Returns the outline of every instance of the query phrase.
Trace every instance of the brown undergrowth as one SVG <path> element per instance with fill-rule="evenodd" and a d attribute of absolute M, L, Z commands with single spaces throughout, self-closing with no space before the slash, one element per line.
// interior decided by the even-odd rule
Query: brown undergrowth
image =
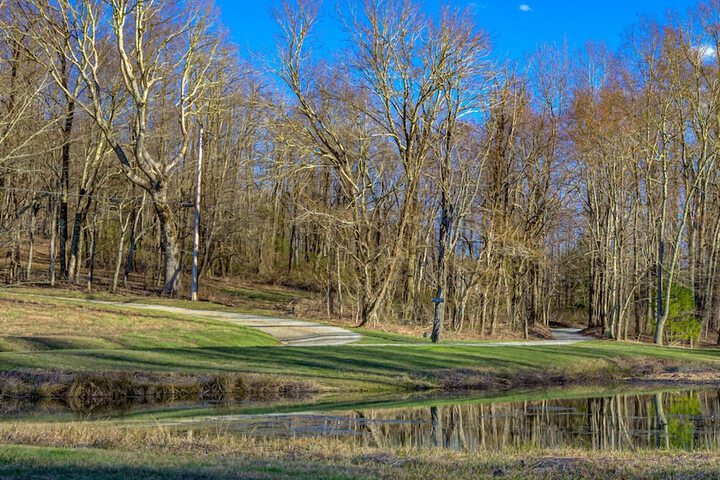
<path fill-rule="evenodd" d="M 446 369 L 434 372 L 434 377 L 427 379 L 427 385 L 435 385 L 443 391 L 503 390 L 551 386 L 578 385 L 600 385 L 609 383 L 639 383 L 673 385 L 720 385 L 720 371 L 708 365 L 699 366 L 663 359 L 648 359 L 599 360 L 595 368 L 578 370 L 572 369 L 523 370 L 510 372 L 502 372 L 479 369 L 463 368 Z"/>
<path fill-rule="evenodd" d="M 254 375 L 200 375 L 132 373 L 123 372 L 75 373 L 42 372 L 0 372 L 0 399 L 11 400 L 23 399 L 30 401 L 52 400 L 61 402 L 73 409 L 82 410 L 98 407 L 120 405 L 130 403 L 160 403 L 187 400 L 198 400 L 229 401 L 250 399 L 261 400 L 300 398 L 320 390 L 319 386 L 314 383 L 270 376 Z"/>

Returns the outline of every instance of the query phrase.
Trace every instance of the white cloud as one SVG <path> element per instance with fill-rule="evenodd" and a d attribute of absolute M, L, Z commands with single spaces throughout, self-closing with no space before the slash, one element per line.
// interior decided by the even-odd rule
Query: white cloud
<path fill-rule="evenodd" d="M 532 9 L 529 5 L 525 4 L 520 4 L 518 8 L 519 8 L 520 11 L 524 12 L 528 12 L 532 11 Z"/>
<path fill-rule="evenodd" d="M 699 58 L 702 62 L 705 62 L 716 59 L 718 55 L 717 49 L 712 45 L 706 44 L 702 44 L 704 45 L 700 45 L 692 47 L 697 54 Z"/>

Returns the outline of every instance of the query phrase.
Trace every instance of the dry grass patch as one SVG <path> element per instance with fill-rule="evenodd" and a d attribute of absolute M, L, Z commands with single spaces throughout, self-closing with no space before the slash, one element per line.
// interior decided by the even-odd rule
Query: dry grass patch
<path fill-rule="evenodd" d="M 334 472 L 344 472 L 344 478 L 441 479 L 449 478 L 460 479 L 508 478 L 553 480 L 558 479 L 656 478 L 661 479 L 718 479 L 720 451 L 689 452 L 669 450 L 611 451 L 521 449 L 515 450 L 474 452 L 439 449 L 381 448 L 370 445 L 359 445 L 350 441 L 326 438 L 261 439 L 218 432 L 183 430 L 159 427 L 132 428 L 99 422 L 62 424 L 0 424 L 0 443 L 77 449 L 86 448 L 100 449 L 105 452 L 135 452 L 139 455 L 153 454 L 159 464 L 166 464 L 167 458 L 182 458 L 196 463 L 200 460 L 237 470 L 260 465 L 267 467 L 265 476 L 248 478 L 284 478 L 289 469 L 312 471 L 314 476 L 297 478 L 333 478 Z M 194 478 L 193 466 L 185 466 L 183 478 Z"/>
<path fill-rule="evenodd" d="M 15 295 L 0 295 L 0 309 L 3 313 L 0 323 L 0 351 L 23 351 L 77 349 L 144 348 L 258 345 L 271 345 L 277 343 L 272 337 L 247 327 L 205 318 L 194 318 L 158 312 L 141 312 L 116 306 L 86 305 L 46 298 L 25 298 Z"/>

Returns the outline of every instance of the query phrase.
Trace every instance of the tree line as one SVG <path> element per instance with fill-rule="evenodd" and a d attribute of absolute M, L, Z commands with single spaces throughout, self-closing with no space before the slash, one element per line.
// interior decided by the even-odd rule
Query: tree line
<path fill-rule="evenodd" d="M 314 1 L 286 1 L 276 13 L 279 27 L 278 54 L 271 58 L 242 56 L 229 40 L 211 2 L 161 0 L 0 0 L 0 248 L 5 282 L 84 283 L 92 289 L 102 271 L 110 291 L 134 285 L 171 295 L 182 294 L 191 264 L 194 190 L 200 128 L 204 129 L 199 269 L 201 277 L 242 278 L 286 284 L 322 292 L 328 316 L 352 317 L 359 326 L 398 322 L 425 326 L 437 342 L 445 328 L 490 336 L 510 330 L 527 335 L 557 320 L 581 321 L 615 339 L 652 337 L 655 342 L 712 340 L 720 329 L 719 255 L 720 193 L 716 160 L 720 138 L 720 5 L 717 0 L 701 3 L 686 15 L 638 21 L 616 53 L 596 44 L 574 53 L 564 47 L 544 46 L 520 64 L 498 58 L 472 12 L 447 8 L 432 16 L 411 0 L 366 0 L 342 6 L 333 15 L 344 25 L 347 39 L 333 51 L 321 47 L 318 17 L 334 13 Z"/>

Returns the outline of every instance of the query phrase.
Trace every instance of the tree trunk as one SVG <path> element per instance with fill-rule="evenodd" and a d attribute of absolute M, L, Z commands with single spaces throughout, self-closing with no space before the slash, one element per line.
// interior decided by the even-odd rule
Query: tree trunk
<path fill-rule="evenodd" d="M 129 276 L 133 269 L 134 263 L 134 258 L 137 246 L 137 242 L 142 234 L 138 234 L 138 228 L 142 223 L 142 214 L 144 209 L 146 197 L 146 193 L 143 193 L 142 200 L 140 206 L 135 208 L 131 215 L 132 219 L 128 252 L 125 263 L 122 284 L 123 288 L 127 288 Z"/>
<path fill-rule="evenodd" d="M 65 278 L 68 276 L 67 253 L 68 225 L 68 207 L 69 185 L 69 172 L 71 139 L 74 117 L 74 102 L 71 98 L 67 98 L 67 108 L 65 122 L 63 129 L 63 142 L 61 154 L 61 175 L 60 182 L 61 192 L 58 223 L 59 227 L 59 248 L 60 270 L 61 276 Z"/>
<path fill-rule="evenodd" d="M 54 287 L 56 282 L 56 250 L 57 228 L 57 204 L 56 200 L 52 199 L 49 202 L 49 209 L 51 218 L 50 237 L 48 254 L 49 258 L 49 264 L 48 279 L 51 287 Z"/>
<path fill-rule="evenodd" d="M 69 260 L 67 271 L 68 277 L 76 283 L 79 281 L 79 252 L 80 246 L 82 225 L 86 219 L 87 210 L 83 209 L 75 212 L 70 245 Z"/>
<path fill-rule="evenodd" d="M 663 272 L 664 250 L 664 243 L 662 239 L 658 243 L 658 259 L 656 269 L 657 267 L 657 274 L 656 319 L 656 327 L 654 337 L 654 343 L 661 345 L 663 342 L 663 335 L 666 316 L 666 312 L 664 312 L 663 303 Z"/>
<path fill-rule="evenodd" d="M 76 283 L 79 283 L 80 256 L 80 249 L 82 228 L 87 218 L 88 213 L 93 203 L 92 192 L 88 192 L 84 186 L 81 186 L 78 193 L 79 197 L 77 201 L 76 208 L 73 220 L 73 225 L 70 245 L 68 269 L 67 276 Z"/>
<path fill-rule="evenodd" d="M 25 277 L 26 281 L 30 281 L 31 277 L 34 257 L 35 237 L 37 218 L 37 214 L 40 208 L 39 204 L 37 200 L 33 200 L 33 204 L 31 208 L 28 232 L 28 257 L 27 259 Z"/>
<path fill-rule="evenodd" d="M 95 258 L 98 232 L 97 219 L 93 219 L 93 227 L 91 231 L 90 246 L 90 252 L 88 264 L 87 291 L 91 292 L 94 280 L 94 276 Z"/>
<path fill-rule="evenodd" d="M 164 276 L 162 292 L 164 295 L 173 296 L 177 295 L 179 290 L 181 281 L 180 262 L 180 251 L 178 241 L 177 227 L 170 207 L 167 201 L 167 197 L 165 189 L 161 189 L 153 194 L 154 207 L 158 218 L 161 237 L 161 249 L 163 253 L 164 271 Z"/>
<path fill-rule="evenodd" d="M 447 286 L 447 264 L 446 251 L 448 240 L 451 221 L 447 205 L 447 197 L 443 191 L 443 206 L 441 210 L 441 217 L 438 240 L 438 268 L 436 280 L 437 284 L 436 298 L 433 299 L 434 305 L 434 315 L 431 339 L 432 343 L 439 343 L 442 331 L 445 309 L 443 296 Z"/>

